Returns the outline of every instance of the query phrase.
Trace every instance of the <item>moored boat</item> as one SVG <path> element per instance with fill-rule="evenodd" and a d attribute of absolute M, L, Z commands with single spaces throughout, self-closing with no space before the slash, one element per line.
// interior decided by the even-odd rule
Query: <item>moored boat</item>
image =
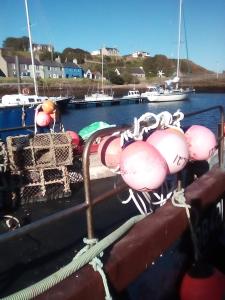
<path fill-rule="evenodd" d="M 125 94 L 122 98 L 123 99 L 139 99 L 141 98 L 141 94 L 140 94 L 139 90 L 133 89 L 131 90 L 129 90 L 126 96 Z"/>
<path fill-rule="evenodd" d="M 60 106 L 66 106 L 72 97 L 60 97 L 62 96 L 54 97 L 40 96 L 36 95 L 24 94 L 8 94 L 10 95 L 6 95 L 2 96 L 0 105 L 0 109 L 2 108 L 19 107 L 36 106 L 43 103 L 44 101 L 49 99 L 53 101 Z"/>
<path fill-rule="evenodd" d="M 188 99 L 188 95 L 189 93 L 182 89 L 164 89 L 158 86 L 154 85 L 153 86 L 149 86 L 145 92 L 141 93 L 141 97 L 144 98 L 145 98 L 150 102 L 161 102 L 180 101 L 186 100 Z"/>

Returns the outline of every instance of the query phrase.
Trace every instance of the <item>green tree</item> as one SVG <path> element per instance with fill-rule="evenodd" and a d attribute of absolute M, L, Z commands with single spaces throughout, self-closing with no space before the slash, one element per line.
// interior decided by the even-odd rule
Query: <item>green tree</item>
<path fill-rule="evenodd" d="M 72 59 L 77 59 L 78 64 L 82 64 L 84 63 L 86 58 L 89 59 L 93 58 L 92 57 L 90 53 L 81 49 L 77 48 L 76 49 L 70 48 L 65 48 L 62 53 L 62 59 L 65 61 L 71 62 L 74 60 Z"/>
<path fill-rule="evenodd" d="M 115 73 L 116 72 L 112 70 L 108 72 L 108 78 L 112 84 L 123 85 L 124 83 L 124 79 L 120 76 Z"/>
<path fill-rule="evenodd" d="M 50 60 L 54 59 L 53 58 L 52 53 L 48 51 L 43 51 L 41 52 L 40 52 L 39 56 L 41 61 Z"/>
<path fill-rule="evenodd" d="M 28 51 L 29 49 L 29 38 L 25 36 L 24 36 L 20 38 L 9 37 L 7 38 L 3 41 L 3 48 L 8 48 L 13 50 L 24 51 Z"/>

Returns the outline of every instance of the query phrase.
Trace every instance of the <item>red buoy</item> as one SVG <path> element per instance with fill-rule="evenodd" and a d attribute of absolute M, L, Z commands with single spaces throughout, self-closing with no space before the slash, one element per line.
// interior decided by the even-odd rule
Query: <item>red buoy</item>
<path fill-rule="evenodd" d="M 182 281 L 180 291 L 180 299 L 183 300 L 223 300 L 225 296 L 225 275 L 216 269 L 212 267 L 202 274 L 198 274 L 186 273 Z"/>
<path fill-rule="evenodd" d="M 72 131 L 66 131 L 66 133 L 67 133 L 71 136 L 72 140 L 72 144 L 76 146 L 78 146 L 80 142 L 80 140 L 79 136 L 76 132 Z"/>

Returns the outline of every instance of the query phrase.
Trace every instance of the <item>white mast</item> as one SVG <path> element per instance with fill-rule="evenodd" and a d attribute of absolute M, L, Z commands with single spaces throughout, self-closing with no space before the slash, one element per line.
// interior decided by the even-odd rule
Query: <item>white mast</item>
<path fill-rule="evenodd" d="M 103 74 L 104 70 L 103 65 L 103 48 L 101 49 L 102 59 L 102 81 L 101 85 L 102 83 L 101 90 L 103 94 Z"/>
<path fill-rule="evenodd" d="M 177 73 L 176 75 L 179 79 L 180 71 L 180 52 L 181 36 L 181 26 L 182 10 L 182 0 L 180 0 L 179 14 L 179 18 L 178 33 L 178 43 L 177 58 L 177 70 L 176 74 Z"/>
<path fill-rule="evenodd" d="M 29 39 L 30 49 L 31 55 L 32 69 L 33 73 L 34 87 L 35 91 L 35 95 L 38 95 L 38 91 L 36 78 L 35 69 L 34 60 L 33 51 L 32 42 L 30 26 L 29 14 L 27 0 L 25 0 L 25 7 L 26 11 L 27 23 Z"/>

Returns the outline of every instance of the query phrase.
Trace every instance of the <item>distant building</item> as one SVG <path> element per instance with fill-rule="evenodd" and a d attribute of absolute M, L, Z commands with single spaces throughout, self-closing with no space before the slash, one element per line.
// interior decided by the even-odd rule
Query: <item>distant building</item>
<path fill-rule="evenodd" d="M 111 48 L 108 47 L 100 49 L 100 53 L 103 53 L 103 55 L 108 56 L 118 56 L 120 55 L 118 49 L 116 48 Z"/>
<path fill-rule="evenodd" d="M 119 52 L 117 48 L 113 48 L 105 47 L 98 50 L 95 50 L 91 52 L 91 55 L 95 56 L 96 55 L 101 55 L 103 53 L 104 56 L 120 56 Z"/>
<path fill-rule="evenodd" d="M 140 79 L 145 79 L 145 73 L 142 66 L 140 67 L 135 67 L 127 69 L 128 68 L 117 68 L 116 67 L 115 72 L 118 76 L 122 76 L 124 73 L 128 73 L 134 77 L 138 77 Z"/>
<path fill-rule="evenodd" d="M 33 70 L 32 65 L 31 58 L 25 57 L 18 57 L 18 67 L 16 64 L 16 57 L 14 56 L 2 56 L 2 53 L 0 49 L 0 68 L 5 76 L 6 77 L 17 77 L 18 75 L 23 78 L 24 77 L 28 77 L 32 78 L 33 76 Z M 39 61 L 35 59 L 34 58 L 35 70 L 35 74 L 37 78 L 43 78 L 43 70 L 41 65 Z"/>
<path fill-rule="evenodd" d="M 84 77 L 84 73 L 83 69 L 74 63 L 61 63 L 59 58 L 55 61 L 45 60 L 47 61 L 40 61 L 34 58 L 34 62 L 35 74 L 36 78 L 80 78 Z M 2 52 L 0 48 L 0 70 L 2 71 L 1 76 L 10 77 L 17 77 L 18 75 L 22 78 L 27 77 L 33 78 L 33 69 L 32 65 L 31 58 L 27 57 L 18 57 L 18 66 L 17 64 L 16 57 L 12 56 L 2 56 Z"/>
<path fill-rule="evenodd" d="M 130 68 L 129 71 L 132 76 L 137 77 L 140 79 L 144 79 L 145 77 L 145 73 L 143 69 L 143 67 L 137 67 L 135 68 Z"/>
<path fill-rule="evenodd" d="M 96 56 L 101 54 L 100 50 L 95 50 L 91 52 L 92 57 L 93 56 Z"/>
<path fill-rule="evenodd" d="M 89 69 L 85 70 L 84 71 L 84 78 L 99 80 L 103 77 L 102 76 L 101 73 L 97 71 L 95 72 L 93 72 Z"/>
<path fill-rule="evenodd" d="M 54 51 L 54 47 L 52 45 L 48 44 L 37 44 L 33 43 L 32 45 L 33 49 L 33 51 L 37 51 L 37 52 L 41 51 L 45 51 L 53 53 Z"/>
<path fill-rule="evenodd" d="M 150 54 L 148 52 L 140 51 L 136 51 L 138 52 L 134 52 L 132 55 L 132 57 L 136 58 L 141 57 L 150 57 Z"/>
<path fill-rule="evenodd" d="M 67 78 L 83 78 L 84 76 L 84 70 L 80 67 L 77 65 L 73 63 L 68 62 L 63 64 L 62 64 L 64 72 L 64 77 Z"/>
<path fill-rule="evenodd" d="M 64 72 L 62 64 L 57 61 L 51 62 L 53 61 L 45 60 L 47 61 L 42 61 L 41 64 L 43 68 L 44 74 L 44 78 L 64 78 Z"/>

